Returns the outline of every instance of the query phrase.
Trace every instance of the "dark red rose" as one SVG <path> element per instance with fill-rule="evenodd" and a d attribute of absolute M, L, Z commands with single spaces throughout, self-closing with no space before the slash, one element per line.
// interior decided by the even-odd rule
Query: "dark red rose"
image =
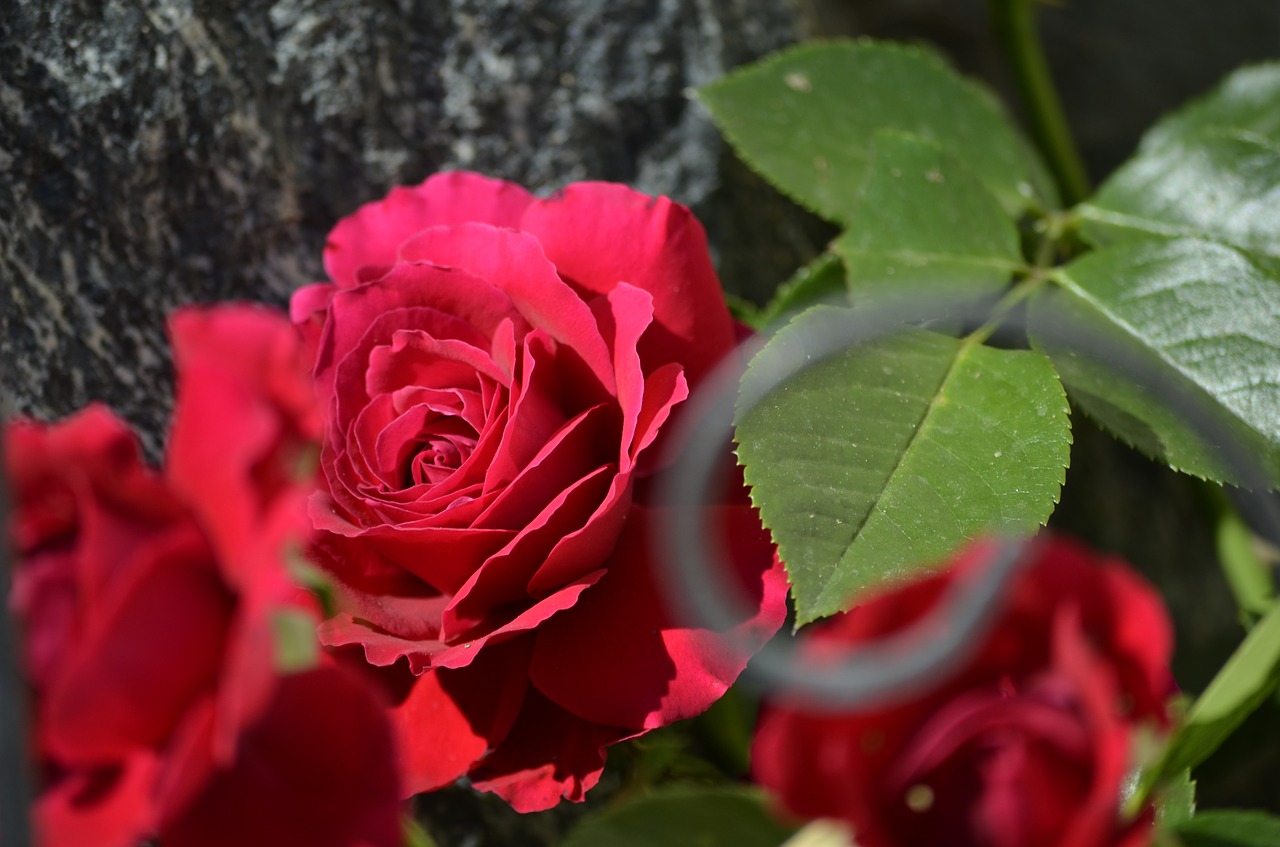
<path fill-rule="evenodd" d="M 299 362 L 299 340 L 284 317 L 243 306 L 180 313 L 172 326 L 180 389 L 166 477 L 145 467 L 130 429 L 102 407 L 91 407 L 55 426 L 16 420 L 5 431 L 6 462 L 14 495 L 12 533 L 18 555 L 11 600 L 25 633 L 23 662 L 33 693 L 34 746 L 42 783 L 35 814 L 39 843 L 48 847 L 130 847 L 153 837 L 169 847 L 226 845 L 398 845 L 400 838 L 397 770 L 385 708 L 348 672 L 323 659 L 317 648 L 282 663 L 277 628 L 300 623 L 303 647 L 316 613 L 288 578 L 283 558 L 290 545 L 301 550 L 307 526 L 304 501 L 312 485 L 292 469 L 316 425 L 311 403 L 292 403 L 309 389 Z"/>
<path fill-rule="evenodd" d="M 853 713 L 819 713 L 788 705 L 764 711 L 753 748 L 753 773 L 797 816 L 843 818 L 853 826 L 859 847 L 1141 847 L 1152 838 L 1150 814 L 1126 822 L 1120 812 L 1122 782 L 1130 767 L 1137 727 L 1167 728 L 1166 703 L 1173 690 L 1169 668 L 1172 640 L 1169 620 L 1158 594 L 1124 564 L 1059 538 L 1038 541 L 976 654 L 935 687 L 904 702 Z M 951 570 L 880 595 L 814 629 L 820 645 L 855 646 L 903 629 L 927 612 L 956 575 L 976 566 L 984 551 L 979 545 L 960 557 Z"/>
<path fill-rule="evenodd" d="M 438 788 L 464 774 L 525 812 L 580 798 L 599 777 L 606 745 L 705 710 L 741 672 L 750 651 L 728 649 L 719 634 L 676 627 L 661 613 L 653 586 L 648 527 L 654 516 L 642 492 L 666 424 L 694 385 L 735 345 L 735 331 L 707 252 L 704 231 L 685 207 L 610 184 L 580 183 L 541 201 L 514 184 L 453 172 L 392 193 L 339 223 L 328 239 L 324 260 L 332 282 L 297 292 L 292 313 L 316 349 L 316 388 L 329 421 L 320 459 L 326 488 L 312 504 L 318 556 L 342 584 L 345 612 L 323 629 L 328 644 L 360 646 L 369 663 L 419 675 L 394 713 L 409 762 L 409 790 Z M 760 645 L 783 620 L 785 584 L 767 536 L 739 490 L 715 515 L 736 540 L 738 562 L 759 609 L 738 628 Z"/>

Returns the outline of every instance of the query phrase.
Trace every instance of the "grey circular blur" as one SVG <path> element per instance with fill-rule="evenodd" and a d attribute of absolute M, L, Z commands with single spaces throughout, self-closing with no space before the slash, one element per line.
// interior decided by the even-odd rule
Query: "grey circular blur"
<path fill-rule="evenodd" d="M 670 610 L 686 625 L 727 632 L 751 613 L 739 587 L 731 583 L 724 552 L 709 541 L 702 510 L 732 442 L 734 417 L 747 415 L 772 391 L 802 371 L 843 352 L 936 321 L 951 326 L 994 326 L 996 332 L 1026 333 L 1025 313 L 992 314 L 991 301 L 939 296 L 936 288 L 918 292 L 898 287 L 892 295 L 868 296 L 853 306 L 807 312 L 802 333 L 792 333 L 767 347 L 765 342 L 786 320 L 739 346 L 738 355 L 727 357 L 692 395 L 677 423 L 657 490 L 664 517 L 653 529 Z M 985 560 L 953 581 L 938 603 L 918 622 L 874 643 L 863 643 L 837 657 L 826 644 L 819 657 L 805 646 L 805 636 L 773 638 L 752 660 L 744 678 L 769 696 L 796 701 L 811 709 L 848 710 L 893 702 L 935 685 L 960 666 L 976 646 L 1035 539 L 1008 526 L 989 526 Z M 1248 496 L 1240 504 L 1247 520 L 1265 532 L 1280 531 L 1280 510 L 1266 492 L 1271 486 L 1260 466 L 1205 403 L 1182 383 L 1070 313 L 1036 324 L 1037 337 L 1057 348 L 1104 363 L 1116 375 L 1166 404 L 1212 452 Z M 742 380 L 748 361 L 752 363 L 752 379 Z"/>

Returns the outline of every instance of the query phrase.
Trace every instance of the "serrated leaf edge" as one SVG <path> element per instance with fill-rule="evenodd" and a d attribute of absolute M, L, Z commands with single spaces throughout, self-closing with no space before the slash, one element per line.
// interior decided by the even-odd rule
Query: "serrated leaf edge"
<path fill-rule="evenodd" d="M 713 122 L 728 142 L 737 156 L 755 173 L 794 202 L 823 219 L 845 225 L 853 222 L 829 210 L 820 209 L 789 186 L 782 184 L 744 149 L 740 134 L 725 123 L 709 99 L 716 90 L 750 74 L 764 71 L 801 56 L 851 48 L 875 48 L 895 52 L 927 62 L 936 69 L 948 74 L 977 97 L 1011 135 L 1025 167 L 1024 179 L 1050 206 L 1057 207 L 1060 201 L 1047 169 L 994 92 L 949 65 L 936 53 L 916 45 L 860 37 L 856 38 L 835 38 L 799 44 L 775 52 L 756 62 L 740 67 L 712 82 L 693 90 L 693 96 L 710 114 Z M 1010 197 L 1019 197 L 1019 206 L 1023 211 L 1033 204 L 1035 193 L 1028 198 L 1011 189 Z M 926 142 L 921 135 L 897 131 Z M 1004 202 L 997 193 L 992 192 L 1003 208 Z M 884 126 L 880 131 L 893 128 Z"/>

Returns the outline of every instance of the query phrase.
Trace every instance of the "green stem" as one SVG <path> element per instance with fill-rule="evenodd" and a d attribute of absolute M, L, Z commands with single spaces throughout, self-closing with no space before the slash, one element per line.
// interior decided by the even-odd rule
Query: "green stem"
<path fill-rule="evenodd" d="M 1222 487 L 1203 480 L 1198 488 L 1202 501 L 1215 522 L 1215 539 L 1219 563 L 1238 608 L 1242 623 L 1247 631 L 1268 611 L 1275 601 L 1276 590 L 1271 569 L 1260 553 L 1258 538 L 1244 520 Z"/>
<path fill-rule="evenodd" d="M 1046 160 L 1067 205 L 1074 205 L 1085 199 L 1091 192 L 1089 177 L 1069 129 L 1045 56 L 1034 17 L 1033 0 L 989 0 L 993 24 L 1014 69 L 1020 93 L 1026 107 L 1032 137 Z"/>
<path fill-rule="evenodd" d="M 1033 265 L 1026 269 L 1026 276 L 1009 289 L 993 308 L 987 321 L 963 339 L 966 344 L 980 344 L 985 342 L 1003 323 L 1010 311 L 1033 295 L 1050 277 L 1049 269 L 1054 259 L 1057 246 L 1068 220 L 1067 216 L 1057 213 L 1050 213 L 1038 223 L 1040 240 L 1036 248 Z"/>

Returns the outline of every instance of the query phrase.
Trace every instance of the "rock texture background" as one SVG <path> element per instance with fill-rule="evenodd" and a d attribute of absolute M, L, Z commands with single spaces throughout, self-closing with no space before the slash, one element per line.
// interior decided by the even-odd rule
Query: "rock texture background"
<path fill-rule="evenodd" d="M 706 223 L 727 288 L 757 300 L 820 247 L 830 231 L 780 199 L 727 154 L 710 123 L 685 90 L 806 34 L 871 35 L 933 42 L 961 68 L 1011 92 L 979 0 L 385 0 L 365 3 L 322 0 L 7 0 L 0 2 L 0 393 L 13 410 L 53 419 L 96 399 L 107 402 L 138 426 L 150 454 L 159 456 L 171 392 L 163 317 L 175 305 L 243 297 L 282 304 L 293 287 L 319 277 L 323 237 L 335 220 L 396 184 L 417 182 L 439 168 L 471 167 L 546 191 L 580 178 L 619 180 L 687 202 Z M 1068 0 L 1041 13 L 1050 57 L 1090 167 L 1098 178 L 1124 158 L 1150 121 L 1243 62 L 1280 55 L 1280 4 L 1272 0 Z M 1191 485 L 1082 427 L 1066 498 L 1056 520 L 1132 556 L 1161 582 L 1183 621 L 1180 675 L 1193 689 L 1240 636 L 1212 559 L 1209 531 Z M 458 788 L 423 799 L 422 809 L 442 846 L 554 844 L 579 809 L 520 819 L 499 802 Z M 1223 759 L 1219 802 L 1274 803 L 1257 769 L 1280 766 L 1242 749 Z M 1276 710 L 1260 720 L 1280 727 Z"/>

